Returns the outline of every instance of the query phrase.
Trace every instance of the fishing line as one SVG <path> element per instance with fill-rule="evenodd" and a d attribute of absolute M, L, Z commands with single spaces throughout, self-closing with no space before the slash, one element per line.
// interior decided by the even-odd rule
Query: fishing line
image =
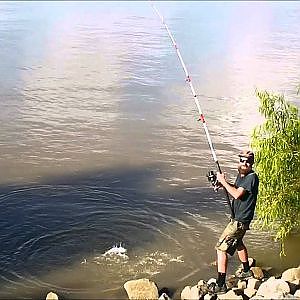
<path fill-rule="evenodd" d="M 186 81 L 189 85 L 196 105 L 200 116 L 198 121 L 201 121 L 204 129 L 209 146 L 213 159 L 217 166 L 219 172 L 222 173 L 216 154 L 208 129 L 203 112 L 202 111 L 199 100 L 192 83 L 191 76 L 190 76 L 179 49 L 178 45 L 176 42 L 163 17 L 155 6 L 151 0 L 150 2 L 152 7 L 160 19 L 166 30 L 176 51 L 177 55 L 179 59 L 183 69 L 186 77 Z M 231 213 L 231 218 L 234 218 L 234 214 L 233 210 L 227 190 L 224 188 L 227 200 L 227 204 L 229 205 Z"/>

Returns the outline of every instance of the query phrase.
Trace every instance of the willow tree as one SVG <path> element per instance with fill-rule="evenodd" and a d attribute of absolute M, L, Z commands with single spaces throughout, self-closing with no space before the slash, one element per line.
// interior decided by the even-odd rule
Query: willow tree
<path fill-rule="evenodd" d="M 255 127 L 252 133 L 251 140 L 251 146 L 255 152 L 256 156 L 256 165 L 255 169 L 259 176 L 260 184 L 256 213 L 257 218 L 256 224 L 263 228 L 267 229 L 274 233 L 275 240 L 279 241 L 281 245 L 281 255 L 284 254 L 284 243 L 288 235 L 295 231 L 299 231 L 300 227 L 300 121 L 297 107 L 285 100 L 283 95 L 279 95 L 271 94 L 265 91 L 262 92 L 256 91 L 260 104 L 259 110 L 265 119 L 264 123 Z"/>

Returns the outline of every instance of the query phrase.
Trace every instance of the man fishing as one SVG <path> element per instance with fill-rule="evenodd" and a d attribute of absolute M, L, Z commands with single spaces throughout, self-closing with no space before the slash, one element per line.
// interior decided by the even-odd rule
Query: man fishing
<path fill-rule="evenodd" d="M 239 155 L 240 159 L 240 163 L 238 168 L 239 172 L 234 185 L 227 182 L 224 175 L 221 170 L 213 145 L 203 113 L 201 109 L 197 94 L 192 83 L 191 77 L 184 62 L 178 46 L 164 19 L 155 6 L 151 3 L 153 8 L 161 20 L 168 34 L 175 49 L 186 76 L 186 81 L 190 87 L 193 97 L 199 113 L 199 119 L 202 123 L 213 158 L 220 172 L 216 174 L 219 185 L 225 188 L 227 201 L 232 211 L 232 219 L 221 236 L 216 246 L 218 259 L 218 280 L 213 292 L 218 293 L 225 293 L 227 289 L 225 282 L 227 266 L 227 252 L 232 256 L 237 248 L 240 260 L 243 262 L 243 269 L 239 274 L 235 274 L 240 278 L 252 277 L 252 273 L 249 266 L 247 250 L 242 241 L 242 239 L 253 217 L 257 198 L 259 181 L 257 176 L 252 169 L 254 161 L 254 154 L 250 151 L 244 151 Z M 232 208 L 228 194 L 232 195 L 234 199 Z"/>
<path fill-rule="evenodd" d="M 253 171 L 252 166 L 254 163 L 254 155 L 252 151 L 244 150 L 239 155 L 238 174 L 234 184 L 228 183 L 223 173 L 217 173 L 217 179 L 219 186 L 225 188 L 229 194 L 233 197 L 232 206 L 234 217 L 229 223 L 220 237 L 216 246 L 217 254 L 218 277 L 216 285 L 212 287 L 213 293 L 220 294 L 227 292 L 227 287 L 225 282 L 228 258 L 227 254 L 233 255 L 236 249 L 243 266 L 243 270 L 236 272 L 236 277 L 243 279 L 249 278 L 253 276 L 252 272 L 249 265 L 247 248 L 245 246 L 242 240 L 253 218 L 257 198 L 259 182 L 257 174 Z"/>

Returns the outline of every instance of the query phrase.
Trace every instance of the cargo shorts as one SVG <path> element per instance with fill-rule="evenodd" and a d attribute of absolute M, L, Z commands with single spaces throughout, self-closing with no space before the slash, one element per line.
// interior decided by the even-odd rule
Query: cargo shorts
<path fill-rule="evenodd" d="M 227 253 L 231 255 L 232 256 L 236 250 L 236 249 L 241 250 L 245 247 L 242 240 L 245 234 L 247 229 L 249 229 L 249 226 L 238 221 L 232 220 L 231 220 L 224 230 L 219 239 L 215 247 L 216 250 L 219 250 Z"/>

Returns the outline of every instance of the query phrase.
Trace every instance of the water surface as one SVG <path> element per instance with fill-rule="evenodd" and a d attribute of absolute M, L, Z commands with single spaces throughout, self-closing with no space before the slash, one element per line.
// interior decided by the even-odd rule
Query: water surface
<path fill-rule="evenodd" d="M 51 289 L 66 298 L 118 298 L 126 296 L 122 286 L 127 280 L 146 277 L 156 281 L 160 287 L 167 286 L 178 295 L 184 286 L 214 276 L 216 271 L 210 264 L 215 258 L 214 244 L 227 220 L 228 211 L 222 192 L 214 193 L 204 176 L 214 166 L 190 91 L 185 83 L 184 74 L 167 34 L 148 2 L 4 2 L 0 4 L 0 145 L 0 208 L 1 235 L 0 298 L 42 298 Z M 300 76 L 300 28 L 299 23 L 300 5 L 296 2 L 158 2 L 157 7 L 164 16 L 178 43 L 198 94 L 221 166 L 231 179 L 236 176 L 237 152 L 248 145 L 251 131 L 261 120 L 254 88 L 284 93 L 289 100 L 299 106 L 296 89 Z M 263 264 L 275 266 L 277 271 L 299 264 L 299 236 L 288 241 L 287 258 L 278 260 L 279 247 L 267 233 L 252 229 L 246 238 L 250 254 Z M 108 258 L 102 255 L 118 242 L 127 249 L 128 260 L 121 257 Z M 230 272 L 239 264 L 235 257 L 230 260 Z"/>

